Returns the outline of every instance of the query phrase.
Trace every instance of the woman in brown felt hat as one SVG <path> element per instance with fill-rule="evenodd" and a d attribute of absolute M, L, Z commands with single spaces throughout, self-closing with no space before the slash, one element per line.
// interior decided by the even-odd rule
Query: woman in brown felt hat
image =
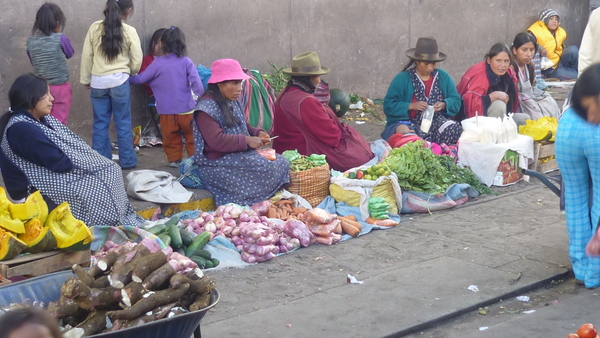
<path fill-rule="evenodd" d="M 446 55 L 439 52 L 436 40 L 432 38 L 419 38 L 416 47 L 406 51 L 406 55 L 411 60 L 398 75 L 391 82 L 384 100 L 384 112 L 386 116 L 387 123 L 381 137 L 386 140 L 396 133 L 403 134 L 415 133 L 420 137 L 428 141 L 439 144 L 456 144 L 462 133 L 462 128 L 460 124 L 450 119 L 460 111 L 461 101 L 452 78 L 443 70 L 436 68 L 437 63 L 446 59 Z M 430 105 L 434 108 L 434 116 L 428 132 L 422 130 L 421 125 L 423 115 Z"/>
<path fill-rule="evenodd" d="M 306 52 L 295 56 L 292 61 L 292 67 L 284 69 L 284 73 L 291 75 L 291 79 L 277 99 L 274 115 L 274 129 L 273 134 L 279 136 L 274 141 L 273 147 L 279 154 L 284 151 L 297 149 L 299 153 L 304 155 L 319 154 L 324 154 L 328 163 L 332 169 L 343 171 L 364 164 L 374 157 L 369 145 L 355 129 L 341 123 L 332 110 L 326 105 L 317 100 L 313 95 L 315 88 L 320 82 L 320 76 L 328 73 L 330 69 L 321 66 L 319 58 L 316 52 Z"/>

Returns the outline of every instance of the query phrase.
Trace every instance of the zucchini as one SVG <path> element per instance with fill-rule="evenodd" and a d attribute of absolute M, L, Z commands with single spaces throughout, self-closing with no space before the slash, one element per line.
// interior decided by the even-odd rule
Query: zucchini
<path fill-rule="evenodd" d="M 211 234 L 207 231 L 204 231 L 195 238 L 191 245 L 189 245 L 186 251 L 186 255 L 187 257 L 191 257 L 198 250 L 202 249 L 210 239 Z"/>
<path fill-rule="evenodd" d="M 220 263 L 218 259 L 213 257 L 210 259 L 213 264 L 213 267 L 217 267 Z"/>
<path fill-rule="evenodd" d="M 209 251 L 201 249 L 197 250 L 196 251 L 192 256 L 198 256 L 203 258 L 208 259 L 210 260 L 212 257 L 211 253 Z"/>
<path fill-rule="evenodd" d="M 176 249 L 177 252 L 183 255 L 185 255 L 185 249 L 182 247 L 180 247 Z"/>
<path fill-rule="evenodd" d="M 158 236 L 165 245 L 166 246 L 170 246 L 171 242 L 171 237 L 166 234 L 162 234 Z"/>
<path fill-rule="evenodd" d="M 193 234 L 188 231 L 184 229 L 179 229 L 180 234 L 182 241 L 183 246 L 187 246 L 186 247 L 190 246 L 193 242 L 194 238 Z"/>
<path fill-rule="evenodd" d="M 174 249 L 178 249 L 182 247 L 182 240 L 179 229 L 176 224 L 170 224 L 168 228 L 168 234 L 171 239 L 172 246 Z"/>
<path fill-rule="evenodd" d="M 162 232 L 162 231 L 166 229 L 166 226 L 163 224 L 158 224 L 146 230 L 149 232 L 155 235 L 157 235 Z"/>
<path fill-rule="evenodd" d="M 201 269 L 205 269 L 214 267 L 214 265 L 211 260 L 209 260 L 199 256 L 193 256 L 189 258 L 196 263 Z"/>

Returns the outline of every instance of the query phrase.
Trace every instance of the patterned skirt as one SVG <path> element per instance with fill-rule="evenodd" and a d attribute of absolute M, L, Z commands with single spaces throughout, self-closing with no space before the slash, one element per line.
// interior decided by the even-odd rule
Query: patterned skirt
<path fill-rule="evenodd" d="M 235 203 L 241 205 L 250 205 L 267 199 L 274 195 L 279 189 L 290 183 L 289 166 L 288 160 L 278 154 L 275 161 L 270 161 L 259 154 L 254 149 L 243 152 L 230 153 L 217 160 L 212 160 L 204 158 L 198 161 L 200 176 L 207 189 L 213 194 L 217 205 L 221 205 L 229 203 Z"/>

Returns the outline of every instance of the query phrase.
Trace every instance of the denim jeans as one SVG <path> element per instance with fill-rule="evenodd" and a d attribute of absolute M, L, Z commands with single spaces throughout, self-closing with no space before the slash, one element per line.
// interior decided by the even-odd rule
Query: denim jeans
<path fill-rule="evenodd" d="M 114 121 L 118 139 L 118 150 L 120 166 L 125 169 L 131 168 L 137 166 L 137 156 L 134 150 L 130 106 L 130 85 L 128 80 L 124 83 L 114 88 L 102 89 L 91 89 L 91 100 L 93 108 L 94 118 L 92 140 L 92 148 L 107 158 L 112 159 L 111 144 L 109 134 L 109 127 L 112 114 Z"/>
<path fill-rule="evenodd" d="M 578 73 L 578 57 L 579 51 L 578 46 L 572 45 L 563 50 L 563 53 L 559 62 L 556 68 L 550 68 L 546 70 L 542 71 L 546 78 L 557 78 L 561 80 L 568 80 L 577 79 Z"/>

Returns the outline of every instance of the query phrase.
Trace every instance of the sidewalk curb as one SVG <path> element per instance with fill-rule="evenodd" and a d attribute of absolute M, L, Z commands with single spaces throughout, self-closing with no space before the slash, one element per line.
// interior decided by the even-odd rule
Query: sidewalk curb
<path fill-rule="evenodd" d="M 497 303 L 502 300 L 515 297 L 527 292 L 538 289 L 554 280 L 567 278 L 572 274 L 572 270 L 569 268 L 566 272 L 544 279 L 509 292 L 489 299 L 442 316 L 401 330 L 397 332 L 383 337 L 384 338 L 394 338 L 403 337 L 407 335 L 435 327 L 457 317 L 490 305 Z"/>

